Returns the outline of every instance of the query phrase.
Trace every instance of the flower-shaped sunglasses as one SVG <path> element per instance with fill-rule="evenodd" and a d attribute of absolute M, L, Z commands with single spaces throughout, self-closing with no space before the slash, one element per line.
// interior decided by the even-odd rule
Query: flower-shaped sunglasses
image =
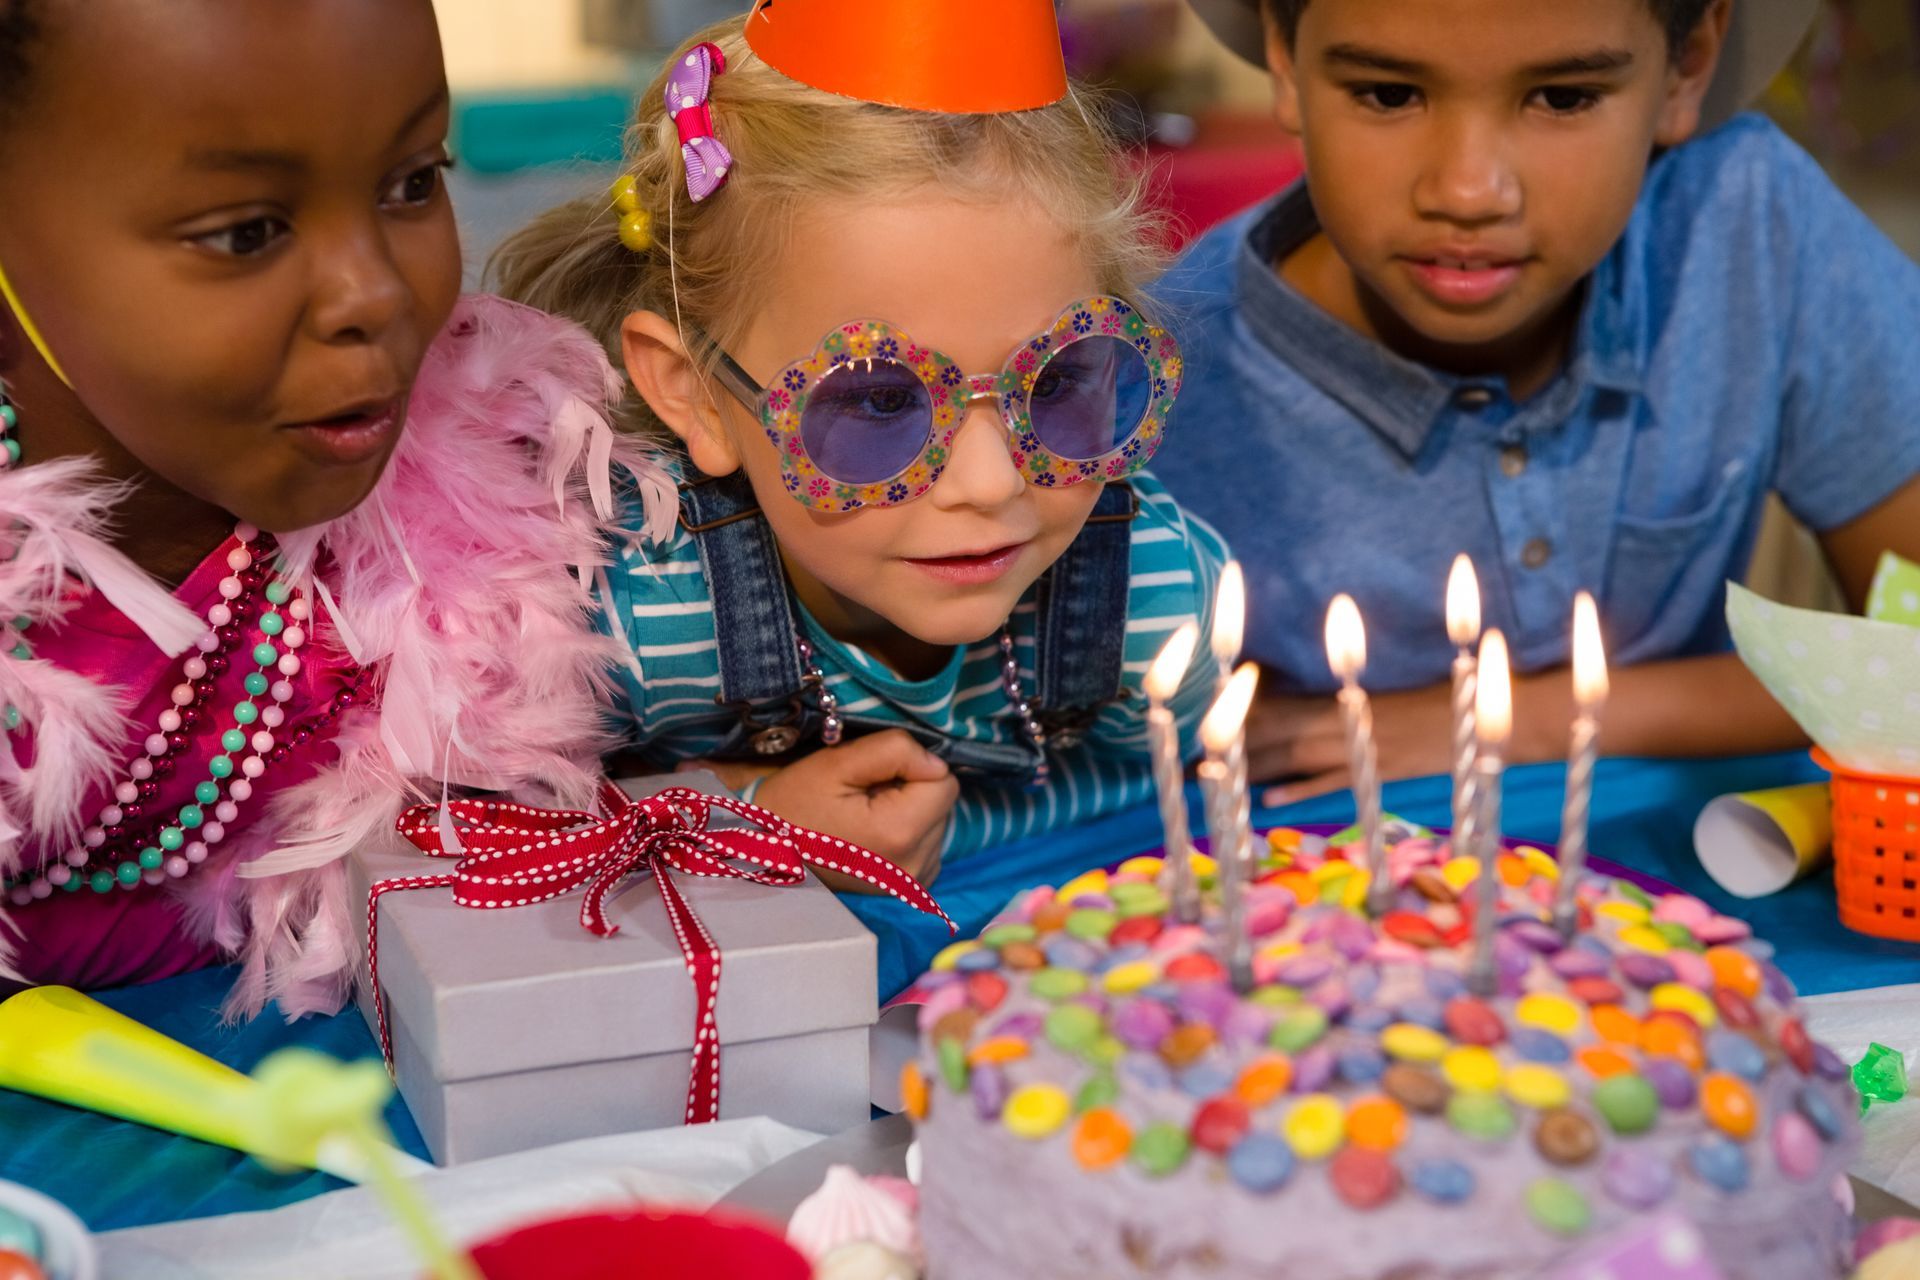
<path fill-rule="evenodd" d="M 949 460 L 952 441 L 974 400 L 996 398 L 1008 429 L 1010 454 L 1029 484 L 1063 488 L 1090 479 L 1119 480 L 1144 466 L 1159 446 L 1166 416 L 1180 386 L 1182 363 L 1175 338 L 1147 322 L 1128 302 L 1102 295 L 1069 306 L 1050 328 L 1018 347 L 998 374 L 965 374 L 955 362 L 882 321 L 851 321 L 828 334 L 811 355 L 784 368 L 764 388 L 723 351 L 717 351 L 716 378 L 756 416 L 780 455 L 784 486 L 803 505 L 830 513 L 906 503 L 928 492 Z"/>

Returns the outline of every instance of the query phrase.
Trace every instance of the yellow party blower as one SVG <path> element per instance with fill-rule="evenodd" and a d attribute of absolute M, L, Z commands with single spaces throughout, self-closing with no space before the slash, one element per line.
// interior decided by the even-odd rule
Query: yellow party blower
<path fill-rule="evenodd" d="M 366 1181 L 371 1172 L 365 1157 L 351 1142 L 291 1138 L 259 1122 L 260 1088 L 252 1079 L 67 987 L 47 986 L 28 989 L 0 1003 L 0 1086 L 235 1149 L 281 1166 L 316 1169 L 354 1183 Z M 383 1151 L 390 1164 L 409 1174 L 433 1167 L 388 1145 Z"/>

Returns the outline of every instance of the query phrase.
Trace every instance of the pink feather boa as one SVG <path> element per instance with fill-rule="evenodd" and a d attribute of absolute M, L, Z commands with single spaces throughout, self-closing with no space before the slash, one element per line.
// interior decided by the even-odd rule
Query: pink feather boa
<path fill-rule="evenodd" d="M 378 697 L 339 720 L 336 763 L 274 796 L 250 824 L 228 836 L 222 858 L 177 884 L 188 928 L 241 959 L 227 1014 L 250 1017 L 274 999 L 289 1017 L 338 1010 L 347 996 L 352 966 L 343 857 L 361 846 L 390 839 L 401 807 L 458 785 L 502 792 L 531 803 L 580 806 L 592 795 L 608 730 L 604 712 L 610 666 L 622 649 L 595 631 L 588 588 L 616 533 L 611 477 L 628 472 L 644 503 L 648 536 L 664 537 L 677 514 L 672 481 L 644 447 L 611 431 L 604 411 L 622 389 L 600 346 L 573 324 L 494 297 L 466 297 L 427 356 L 411 397 L 407 430 L 373 495 L 346 517 L 280 539 L 288 562 L 309 569 L 324 556 L 328 571 L 316 582 L 338 639 L 371 675 Z M 21 708 L 41 736 L 43 764 L 24 770 L 0 758 L 0 850 L 13 855 L 24 836 L 56 843 L 78 830 L 80 801 L 119 764 L 110 745 L 122 730 L 118 691 L 64 682 L 50 662 L 0 660 L 0 695 Z M 66 571 L 89 572 L 63 534 L 96 535 L 119 492 L 92 480 L 86 464 L 42 464 L 0 477 L 0 506 L 33 550 L 0 569 L 0 616 L 53 617 Z M 66 725 L 56 750 L 45 727 Z"/>

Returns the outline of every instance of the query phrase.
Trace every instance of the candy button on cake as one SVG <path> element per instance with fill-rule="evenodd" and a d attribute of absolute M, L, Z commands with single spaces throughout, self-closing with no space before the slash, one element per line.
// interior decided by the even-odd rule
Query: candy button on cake
<path fill-rule="evenodd" d="M 1832 1191 L 1858 1142 L 1857 1102 L 1845 1064 L 1806 1035 L 1791 986 L 1747 927 L 1688 896 L 1653 897 L 1627 883 L 1589 874 L 1578 888 L 1580 928 L 1566 938 L 1551 922 L 1555 864 L 1535 851 L 1503 855 L 1488 982 L 1472 972 L 1477 867 L 1461 868 L 1428 833 L 1399 833 L 1390 854 L 1396 888 L 1389 908 L 1372 915 L 1344 872 L 1344 850 L 1292 831 L 1270 838 L 1248 893 L 1254 983 L 1244 991 L 1230 984 L 1211 885 L 1200 925 L 1127 910 L 1157 886 L 1153 860 L 1020 896 L 975 945 L 942 957 L 924 985 L 946 1013 L 929 1021 L 905 1085 L 920 1144 L 919 1241 L 931 1280 L 1163 1277 L 1169 1280 L 1560 1280 L 1564 1268 L 1656 1212 L 1686 1224 L 1723 1280 L 1841 1280 L 1851 1263 L 1852 1223 Z"/>

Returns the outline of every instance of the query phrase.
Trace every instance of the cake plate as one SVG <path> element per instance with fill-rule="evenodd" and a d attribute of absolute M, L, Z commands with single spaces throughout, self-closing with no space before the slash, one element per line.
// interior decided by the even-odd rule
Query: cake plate
<path fill-rule="evenodd" d="M 801 1200 L 819 1188 L 828 1170 L 837 1165 L 848 1165 L 864 1176 L 906 1177 L 908 1148 L 914 1138 L 911 1120 L 905 1115 L 893 1115 L 861 1124 L 783 1159 L 738 1185 L 721 1200 L 723 1205 L 784 1225 Z"/>

